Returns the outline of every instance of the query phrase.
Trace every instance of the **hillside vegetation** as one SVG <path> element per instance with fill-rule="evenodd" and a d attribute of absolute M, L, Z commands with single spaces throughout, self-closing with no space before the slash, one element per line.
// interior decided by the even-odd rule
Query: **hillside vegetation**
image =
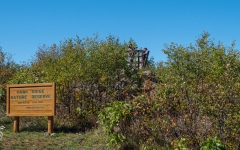
<path fill-rule="evenodd" d="M 221 44 L 216 44 L 209 37 L 209 33 L 203 33 L 195 43 L 188 46 L 184 46 L 173 43 L 165 46 L 164 52 L 167 56 L 167 61 L 154 64 L 153 57 L 148 63 L 146 68 L 138 69 L 126 62 L 127 55 L 126 51 L 130 42 L 136 47 L 137 45 L 131 38 L 129 42 L 120 43 L 118 38 L 110 35 L 105 40 L 101 40 L 97 37 L 81 39 L 77 37 L 49 46 L 44 45 L 38 49 L 34 58 L 29 62 L 21 65 L 14 63 L 10 54 L 4 53 L 0 48 L 0 125 L 8 125 L 12 123 L 11 118 L 5 116 L 6 84 L 44 83 L 55 82 L 57 95 L 56 114 L 54 121 L 54 130 L 61 132 L 83 132 L 102 127 L 107 137 L 106 147 L 120 149 L 200 149 L 204 150 L 211 149 L 240 149 L 240 59 L 239 51 L 234 48 L 234 42 L 228 47 Z M 26 129 L 32 126 L 41 126 L 41 122 L 45 121 L 43 117 L 23 117 L 21 127 Z"/>

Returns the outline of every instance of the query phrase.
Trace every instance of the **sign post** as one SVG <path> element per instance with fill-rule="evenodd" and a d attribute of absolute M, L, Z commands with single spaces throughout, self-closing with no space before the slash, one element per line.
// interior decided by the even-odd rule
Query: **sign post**
<path fill-rule="evenodd" d="M 16 133 L 19 132 L 19 117 L 18 116 L 16 117 L 15 115 L 14 120 L 14 127 L 13 131 Z"/>
<path fill-rule="evenodd" d="M 56 90 L 55 83 L 41 83 L 37 84 L 24 84 L 8 85 L 7 88 L 7 96 L 6 115 L 9 116 L 14 116 L 14 132 L 19 132 L 19 117 L 22 116 L 48 116 L 48 133 L 52 133 L 53 131 L 53 117 L 56 113 L 55 105 L 56 101 L 56 97 L 55 96 Z"/>

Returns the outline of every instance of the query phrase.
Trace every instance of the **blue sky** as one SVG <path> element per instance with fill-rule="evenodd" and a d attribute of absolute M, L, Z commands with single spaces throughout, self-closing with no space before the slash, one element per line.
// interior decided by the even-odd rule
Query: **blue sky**
<path fill-rule="evenodd" d="M 193 42 L 205 31 L 210 33 L 211 37 L 217 44 L 220 40 L 226 46 L 230 46 L 233 40 L 236 40 L 236 49 L 240 50 L 240 0 L 0 0 L 0 45 L 3 51 L 12 54 L 15 62 L 19 63 L 30 60 L 37 50 L 39 46 L 45 44 L 49 46 L 69 38 L 75 38 L 77 34 L 81 38 L 90 37 L 94 37 L 94 33 L 98 33 L 103 40 L 110 34 L 119 37 L 122 42 L 133 38 L 139 47 L 147 47 L 150 51 L 150 57 L 152 56 L 156 62 L 166 60 L 166 56 L 162 52 L 165 43 L 169 43 L 173 42 L 186 46 Z"/>

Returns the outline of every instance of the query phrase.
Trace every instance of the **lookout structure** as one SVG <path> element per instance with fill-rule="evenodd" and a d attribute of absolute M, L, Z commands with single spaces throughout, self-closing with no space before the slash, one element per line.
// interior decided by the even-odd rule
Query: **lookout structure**
<path fill-rule="evenodd" d="M 144 51 L 145 50 L 126 50 L 126 53 L 128 53 L 128 59 L 127 59 L 129 67 L 130 66 L 134 66 L 140 69 L 146 67 L 146 65 L 148 61 L 148 57 L 150 52 L 148 51 L 147 50 L 145 54 Z"/>

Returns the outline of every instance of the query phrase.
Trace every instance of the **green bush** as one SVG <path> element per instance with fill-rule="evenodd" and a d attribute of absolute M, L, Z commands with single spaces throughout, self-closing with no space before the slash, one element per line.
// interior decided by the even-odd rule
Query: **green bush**
<path fill-rule="evenodd" d="M 215 136 L 212 138 L 208 138 L 204 141 L 201 143 L 201 150 L 227 150 L 227 148 L 223 145 L 221 141 L 218 137 L 219 136 Z"/>
<path fill-rule="evenodd" d="M 129 116 L 130 118 L 131 111 L 133 110 L 133 106 L 131 104 L 124 102 L 114 102 L 110 104 L 99 113 L 99 122 L 103 127 L 106 132 L 107 132 L 108 136 L 109 136 L 107 145 L 110 146 L 115 146 L 120 147 L 123 142 L 125 141 L 125 137 L 121 133 L 120 123 L 121 121 L 125 121 Z"/>

